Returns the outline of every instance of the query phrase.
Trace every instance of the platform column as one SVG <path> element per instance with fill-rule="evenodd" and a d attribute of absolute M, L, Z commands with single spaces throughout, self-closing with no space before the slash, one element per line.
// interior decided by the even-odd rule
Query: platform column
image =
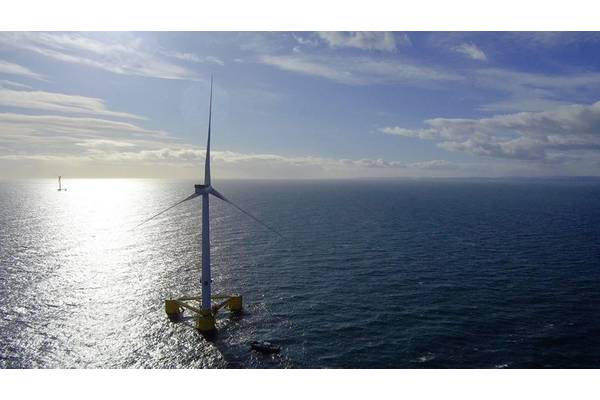
<path fill-rule="evenodd" d="M 241 312 L 242 310 L 242 296 L 240 295 L 234 295 L 230 296 L 227 303 L 227 307 L 230 311 L 235 312 Z"/>
<path fill-rule="evenodd" d="M 215 318 L 213 314 L 210 312 L 205 314 L 199 314 L 196 323 L 196 327 L 200 332 L 204 333 L 208 333 L 212 332 L 216 329 Z"/>
<path fill-rule="evenodd" d="M 165 301 L 165 311 L 169 318 L 175 318 L 179 316 L 180 316 L 183 311 L 183 309 L 176 300 L 170 299 L 166 300 Z"/>

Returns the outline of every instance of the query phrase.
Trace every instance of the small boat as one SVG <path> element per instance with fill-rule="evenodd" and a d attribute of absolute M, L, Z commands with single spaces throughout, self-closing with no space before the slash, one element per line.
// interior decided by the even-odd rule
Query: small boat
<path fill-rule="evenodd" d="M 280 346 L 277 345 L 267 341 L 253 341 L 249 343 L 251 344 L 250 345 L 253 350 L 258 351 L 262 353 L 279 353 L 281 349 Z"/>

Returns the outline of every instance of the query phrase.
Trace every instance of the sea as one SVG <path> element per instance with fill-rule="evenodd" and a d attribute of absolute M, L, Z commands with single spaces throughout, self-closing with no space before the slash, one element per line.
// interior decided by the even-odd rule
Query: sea
<path fill-rule="evenodd" d="M 190 318 L 172 323 L 164 313 L 164 299 L 201 293 L 201 200 L 193 199 L 136 228 L 141 221 L 193 193 L 195 181 L 127 179 L 62 179 L 67 191 L 58 191 L 56 180 L 0 181 L 0 368 L 600 368 L 600 178 L 560 178 L 244 181 L 216 180 L 213 185 L 226 197 L 281 233 L 280 237 L 221 200 L 210 198 L 213 290 L 217 294 L 242 294 L 245 312 L 237 316 L 224 311 L 217 316 L 217 334 L 208 339 L 196 331 Z M 280 355 L 266 355 L 250 350 L 249 341 L 267 340 L 282 346 Z"/>

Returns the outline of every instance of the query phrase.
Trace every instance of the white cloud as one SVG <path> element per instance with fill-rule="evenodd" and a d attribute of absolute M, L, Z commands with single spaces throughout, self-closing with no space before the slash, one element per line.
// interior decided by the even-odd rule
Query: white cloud
<path fill-rule="evenodd" d="M 222 166 L 229 164 L 241 169 L 254 165 L 271 166 L 275 172 L 281 166 L 304 168 L 302 167 L 317 167 L 324 171 L 349 171 L 381 169 L 398 170 L 439 170 L 452 171 L 463 168 L 468 168 L 469 164 L 455 163 L 443 160 L 433 160 L 409 163 L 398 161 L 389 161 L 382 159 L 337 159 L 309 156 L 288 157 L 274 154 L 247 154 L 229 151 L 212 151 L 212 160 L 215 165 Z M 185 146 L 187 147 L 170 147 L 153 150 L 146 150 L 139 152 L 124 152 L 112 157 L 132 160 L 169 163 L 176 162 L 189 162 L 193 165 L 201 165 L 204 160 L 205 148 Z"/>
<path fill-rule="evenodd" d="M 161 53 L 168 57 L 170 57 L 185 61 L 197 63 L 211 63 L 216 64 L 221 66 L 225 65 L 224 61 L 216 57 L 212 56 L 202 56 L 202 57 L 192 53 L 181 52 L 171 51 L 161 51 Z"/>
<path fill-rule="evenodd" d="M 118 40 L 108 37 L 104 42 L 81 34 L 71 33 L 5 32 L 0 34 L 0 43 L 22 49 L 31 51 L 60 61 L 79 64 L 112 72 L 118 74 L 170 79 L 180 79 L 197 80 L 198 76 L 195 72 L 189 69 L 175 64 L 159 56 L 156 51 L 152 51 L 144 47 L 140 39 L 136 38 L 119 37 Z"/>
<path fill-rule="evenodd" d="M 351 84 L 360 84 L 361 82 L 359 78 L 354 76 L 350 71 L 342 71 L 336 68 L 313 60 L 300 57 L 288 56 L 274 56 L 266 55 L 259 58 L 260 62 L 269 65 L 274 66 L 283 70 L 319 77 L 335 81 L 340 83 Z"/>
<path fill-rule="evenodd" d="M 437 81 L 454 81 L 461 80 L 461 77 L 441 70 L 394 60 L 375 60 L 370 58 L 352 57 L 319 57 L 300 55 L 284 56 L 267 55 L 259 57 L 259 62 L 284 70 L 301 74 L 320 77 L 345 84 L 356 85 L 394 83 L 419 84 L 430 84 Z"/>
<path fill-rule="evenodd" d="M 22 83 L 9 80 L 3 80 L 0 80 L 0 88 L 7 88 L 9 87 L 23 89 L 32 89 L 32 87 L 28 85 Z"/>
<path fill-rule="evenodd" d="M 20 91 L 4 89 L 0 89 L 0 106 L 55 111 L 67 113 L 89 114 L 124 118 L 143 119 L 143 118 L 129 113 L 119 112 L 109 110 L 101 99 L 88 97 L 40 91 Z"/>
<path fill-rule="evenodd" d="M 452 171 L 461 169 L 469 166 L 469 164 L 464 164 L 446 161 L 447 160 L 431 160 L 429 161 L 416 162 L 409 165 L 412 166 L 410 167 L 420 169 L 429 170 Z"/>
<path fill-rule="evenodd" d="M 569 105 L 570 103 L 566 101 L 544 98 L 543 96 L 535 97 L 535 94 L 524 94 L 520 97 L 512 96 L 507 99 L 484 104 L 479 107 L 479 110 L 486 112 L 503 112 L 526 111 L 548 111 L 561 106 Z"/>
<path fill-rule="evenodd" d="M 48 115 L 29 115 L 9 113 L 0 113 L 0 146 L 4 146 L 10 153 L 19 154 L 41 151 L 59 155 L 71 152 L 80 152 L 81 148 L 77 147 L 78 143 L 93 140 L 127 140 L 146 145 L 156 142 L 164 143 L 172 139 L 165 132 L 148 130 L 130 123 L 97 118 L 75 117 Z"/>
<path fill-rule="evenodd" d="M 470 81 L 477 87 L 496 90 L 508 94 L 507 98 L 480 105 L 479 110 L 493 112 L 536 111 L 547 111 L 562 105 L 566 105 L 575 101 L 566 101 L 570 99 L 594 98 L 600 86 L 600 73 L 594 72 L 587 72 L 563 74 L 555 74 L 533 73 L 494 68 L 478 69 L 472 72 Z"/>
<path fill-rule="evenodd" d="M 205 156 L 205 148 L 181 143 L 167 133 L 147 130 L 134 124 L 101 119 L 49 115 L 43 116 L 3 113 L 0 117 L 0 146 L 3 150 L 0 156 L 0 171 L 14 175 L 69 169 L 71 175 L 98 176 L 105 174 L 113 176 L 197 176 Z M 378 159 L 338 159 L 310 156 L 284 156 L 276 154 L 248 154 L 214 149 L 212 153 L 215 172 L 226 177 L 264 177 L 268 178 L 390 176 L 444 176 L 469 172 L 469 166 L 451 163 L 441 160 L 411 163 Z"/>
<path fill-rule="evenodd" d="M 594 100 L 600 85 L 600 73 L 590 70 L 585 70 L 583 66 L 579 66 L 580 69 L 567 69 L 556 73 L 529 72 L 500 68 L 466 68 L 458 72 L 465 77 L 466 89 L 487 90 L 491 89 L 496 91 L 503 97 L 488 100 L 477 108 L 482 111 L 491 112 L 540 111 L 553 109 L 557 106 Z M 486 43 L 487 48 L 493 48 L 500 52 L 516 52 L 536 56 L 536 52 L 551 46 L 567 46 L 600 41 L 600 34 L 587 32 L 517 32 L 495 33 L 449 32 L 435 32 L 427 35 L 427 41 L 431 47 L 443 51 L 459 51 L 469 57 L 482 59 L 489 56 L 473 43 Z M 479 55 L 479 50 L 484 53 Z"/>
<path fill-rule="evenodd" d="M 485 53 L 479 48 L 475 45 L 471 43 L 463 43 L 453 48 L 455 51 L 463 54 L 472 59 L 480 61 L 487 61 L 487 57 Z"/>
<path fill-rule="evenodd" d="M 499 36 L 499 39 L 505 41 L 505 45 L 527 47 L 534 49 L 558 47 L 591 43 L 596 43 L 600 41 L 600 34 L 597 32 L 566 32 L 538 31 L 536 32 L 506 32 Z"/>
<path fill-rule="evenodd" d="M 543 90 L 549 90 L 556 89 L 572 91 L 591 86 L 597 87 L 600 86 L 600 73 L 596 72 L 591 72 L 559 75 L 555 74 L 530 73 L 503 69 L 491 68 L 479 69 L 475 71 L 474 75 L 478 82 L 490 87 L 495 87 L 499 89 L 505 88 L 508 90 L 519 89 L 530 90 L 534 89 Z"/>
<path fill-rule="evenodd" d="M 395 36 L 393 32 L 370 32 L 360 31 L 358 32 L 319 32 L 318 35 L 322 39 L 331 47 L 348 47 L 366 50 L 395 51 L 398 45 L 406 45 L 411 43 L 407 35 L 402 33 Z"/>
<path fill-rule="evenodd" d="M 337 159 L 309 156 L 288 157 L 274 154 L 246 154 L 228 151 L 211 151 L 213 172 L 222 177 L 271 178 L 321 178 L 344 177 L 384 177 L 407 176 L 461 176 L 481 168 L 478 164 L 462 164 L 439 160 L 409 163 L 379 159 Z M 0 164 L 12 162 L 15 167 L 11 169 L 11 173 L 23 162 L 35 162 L 53 166 L 58 171 L 60 165 L 68 165 L 71 169 L 71 175 L 76 175 L 78 171 L 107 170 L 113 169 L 113 176 L 132 171 L 144 171 L 143 176 L 172 176 L 173 172 L 181 176 L 197 177 L 205 155 L 205 148 L 186 145 L 162 144 L 166 147 L 160 147 L 158 142 L 145 146 L 135 142 L 115 140 L 91 140 L 75 144 L 80 147 L 62 155 L 42 150 L 23 153 L 0 155 Z"/>
<path fill-rule="evenodd" d="M 104 119 L 47 115 L 28 115 L 8 113 L 0 113 L 0 176 L 23 177 L 39 176 L 48 173 L 52 176 L 56 170 L 69 171 L 71 175 L 90 176 L 136 176 L 139 171 L 134 163 L 119 164 L 117 155 L 126 152 L 138 152 L 171 146 L 178 141 L 164 132 L 148 130 L 135 124 Z M 154 168 L 154 174 L 159 177 L 162 172 Z"/>
<path fill-rule="evenodd" d="M 136 145 L 130 142 L 121 140 L 99 139 L 86 139 L 82 141 L 75 143 L 77 146 L 81 146 L 90 149 L 105 149 L 112 150 L 116 148 L 128 148 L 133 147 Z"/>
<path fill-rule="evenodd" d="M 414 130 L 397 127 L 381 128 L 382 132 L 393 135 L 408 136 L 437 141 L 440 147 L 453 151 L 461 151 L 475 155 L 499 158 L 548 162 L 555 162 L 566 159 L 580 159 L 591 156 L 596 158 L 600 153 L 600 102 L 589 105 L 578 105 L 562 106 L 550 111 L 538 112 L 524 112 L 477 119 L 437 118 L 425 121 L 427 128 Z"/>
<path fill-rule="evenodd" d="M 71 176 L 133 176 L 162 177 L 166 176 L 197 177 L 206 152 L 203 147 L 181 143 L 166 132 L 152 131 L 131 123 L 103 119 L 49 115 L 43 116 L 3 113 L 0 117 L 0 175 L 23 176 L 38 176 L 43 172 L 69 170 Z M 411 162 L 379 159 L 339 159 L 311 156 L 286 156 L 275 154 L 248 154 L 214 149 L 212 153 L 215 173 L 222 177 L 257 178 L 391 177 L 402 176 L 445 176 L 494 175 L 499 173 L 482 164 L 458 163 L 441 160 Z M 394 130 L 396 134 L 410 135 L 414 131 L 406 130 Z M 435 138 L 435 131 L 428 135 Z"/>
<path fill-rule="evenodd" d="M 43 80 L 43 77 L 40 75 L 23 66 L 5 61 L 0 60 L 0 74 L 18 75 L 21 76 L 34 79 Z"/>
<path fill-rule="evenodd" d="M 296 41 L 297 43 L 301 45 L 314 46 L 318 45 L 318 42 L 316 40 L 312 40 L 306 37 L 300 35 L 292 34 L 292 36 Z"/>
<path fill-rule="evenodd" d="M 218 58 L 213 56 L 205 56 L 204 59 L 207 62 L 209 62 L 217 64 L 222 66 L 225 65 L 225 62 Z"/>

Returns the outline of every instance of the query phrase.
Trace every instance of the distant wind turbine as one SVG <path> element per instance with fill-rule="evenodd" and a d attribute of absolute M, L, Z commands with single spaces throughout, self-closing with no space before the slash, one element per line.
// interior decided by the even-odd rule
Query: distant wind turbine
<path fill-rule="evenodd" d="M 60 191 L 64 191 L 68 190 L 66 188 L 62 188 L 61 179 L 63 177 L 59 176 L 58 177 L 58 189 L 56 190 Z"/>
<path fill-rule="evenodd" d="M 213 86 L 213 80 L 211 76 L 211 84 L 209 106 L 208 135 L 205 163 L 204 184 L 196 184 L 194 193 L 160 212 L 145 220 L 135 227 L 140 226 L 179 205 L 189 200 L 202 196 L 202 287 L 201 310 L 183 301 L 186 300 L 199 300 L 195 297 L 189 297 L 170 300 L 166 300 L 165 306 L 167 314 L 172 317 L 180 314 L 186 308 L 198 314 L 197 329 L 204 331 L 214 331 L 214 316 L 219 309 L 225 305 L 233 311 L 241 311 L 241 296 L 237 295 L 213 297 L 226 301 L 211 307 L 211 276 L 210 253 L 209 196 L 211 195 L 231 205 L 277 235 L 282 236 L 279 232 L 269 226 L 228 199 L 211 185 L 210 152 Z"/>

